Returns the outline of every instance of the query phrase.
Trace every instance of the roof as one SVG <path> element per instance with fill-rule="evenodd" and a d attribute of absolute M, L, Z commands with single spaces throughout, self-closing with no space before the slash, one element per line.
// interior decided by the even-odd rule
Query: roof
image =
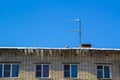
<path fill-rule="evenodd" d="M 111 50 L 120 51 L 120 49 L 112 48 L 54 48 L 42 47 L 0 47 L 0 49 L 64 49 L 68 50 L 71 49 L 75 49 L 88 50 Z"/>

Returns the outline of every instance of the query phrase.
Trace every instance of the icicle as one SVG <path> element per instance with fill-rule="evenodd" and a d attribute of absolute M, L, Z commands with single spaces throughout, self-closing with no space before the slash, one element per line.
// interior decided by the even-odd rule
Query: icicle
<path fill-rule="evenodd" d="M 50 55 L 52 55 L 52 50 L 49 50 Z"/>
<path fill-rule="evenodd" d="M 39 49 L 35 49 L 36 51 L 37 56 L 39 56 Z"/>
<path fill-rule="evenodd" d="M 41 58 L 43 61 L 43 54 L 44 52 L 42 48 L 41 53 Z"/>
<path fill-rule="evenodd" d="M 26 56 L 27 54 L 27 49 L 24 49 L 24 52 Z"/>
<path fill-rule="evenodd" d="M 61 55 L 61 49 L 58 49 L 58 50 Z"/>
<path fill-rule="evenodd" d="M 28 49 L 28 53 L 30 53 L 30 49 Z"/>
<path fill-rule="evenodd" d="M 34 53 L 33 49 L 31 47 L 30 52 L 33 53 Z"/>
<path fill-rule="evenodd" d="M 80 52 L 80 50 L 77 50 L 76 52 L 77 56 Z"/>

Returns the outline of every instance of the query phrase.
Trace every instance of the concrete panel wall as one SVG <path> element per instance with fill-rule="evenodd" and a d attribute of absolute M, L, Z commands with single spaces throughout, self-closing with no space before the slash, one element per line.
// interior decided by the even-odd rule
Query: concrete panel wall
<path fill-rule="evenodd" d="M 0 78 L 0 80 L 101 80 L 96 78 L 97 73 L 96 75 L 97 70 L 96 67 L 98 64 L 109 65 L 111 66 L 111 74 L 112 78 L 110 80 L 120 80 L 120 51 L 118 50 L 103 50 L 85 49 L 0 49 L 0 64 L 9 64 L 18 63 L 20 66 L 19 78 Z M 49 79 L 45 79 L 37 78 L 35 76 L 35 65 L 38 64 L 43 64 L 41 63 L 45 64 L 49 64 L 50 66 L 50 77 Z M 66 78 L 64 78 L 64 64 L 77 64 L 78 66 L 78 78 L 74 79 Z M 108 80 L 110 79 L 106 79 Z"/>

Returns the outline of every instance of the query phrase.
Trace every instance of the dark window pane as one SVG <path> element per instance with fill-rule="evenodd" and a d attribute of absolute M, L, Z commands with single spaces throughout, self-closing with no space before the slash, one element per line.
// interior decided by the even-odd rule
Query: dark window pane
<path fill-rule="evenodd" d="M 4 65 L 4 77 L 10 77 L 10 70 L 11 66 L 9 65 Z"/>
<path fill-rule="evenodd" d="M 41 70 L 41 65 L 36 65 L 36 70 Z"/>
<path fill-rule="evenodd" d="M 0 77 L 2 77 L 2 64 L 0 64 Z"/>
<path fill-rule="evenodd" d="M 49 65 L 43 65 L 43 77 L 49 77 Z"/>
<path fill-rule="evenodd" d="M 77 69 L 77 65 L 71 65 L 71 77 L 77 77 L 78 70 Z"/>
<path fill-rule="evenodd" d="M 97 78 L 103 78 L 103 71 L 101 70 L 97 70 Z"/>
<path fill-rule="evenodd" d="M 70 70 L 70 65 L 64 65 L 64 70 Z"/>
<path fill-rule="evenodd" d="M 97 69 L 103 69 L 103 66 L 97 66 Z"/>
<path fill-rule="evenodd" d="M 4 77 L 10 77 L 10 71 L 4 71 Z"/>
<path fill-rule="evenodd" d="M 19 65 L 12 65 L 12 77 L 18 77 L 19 71 Z"/>
<path fill-rule="evenodd" d="M 36 77 L 41 77 L 41 71 L 36 71 Z"/>
<path fill-rule="evenodd" d="M 64 65 L 64 77 L 70 77 L 70 65 Z"/>
<path fill-rule="evenodd" d="M 4 65 L 4 70 L 10 70 L 10 65 Z"/>
<path fill-rule="evenodd" d="M 104 78 L 110 78 L 110 73 L 109 66 L 104 66 Z"/>
<path fill-rule="evenodd" d="M 65 78 L 70 77 L 70 71 L 64 71 L 64 76 Z"/>

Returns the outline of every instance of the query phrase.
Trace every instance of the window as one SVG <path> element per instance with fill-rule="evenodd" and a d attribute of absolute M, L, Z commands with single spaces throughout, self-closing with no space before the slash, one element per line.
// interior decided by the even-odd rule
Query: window
<path fill-rule="evenodd" d="M 12 78 L 18 77 L 19 71 L 19 65 L 17 64 L 0 64 L 0 75 L 1 79 L 2 77 L 7 78 L 13 77 Z"/>
<path fill-rule="evenodd" d="M 49 65 L 47 64 L 38 64 L 40 65 L 36 65 L 36 77 L 45 78 L 49 78 Z"/>
<path fill-rule="evenodd" d="M 110 66 L 108 65 L 98 65 L 97 68 L 97 78 L 111 78 L 110 70 Z"/>
<path fill-rule="evenodd" d="M 67 64 L 65 65 L 64 66 L 64 77 L 67 78 L 77 78 L 78 76 L 78 72 L 77 65 L 75 64 Z"/>

